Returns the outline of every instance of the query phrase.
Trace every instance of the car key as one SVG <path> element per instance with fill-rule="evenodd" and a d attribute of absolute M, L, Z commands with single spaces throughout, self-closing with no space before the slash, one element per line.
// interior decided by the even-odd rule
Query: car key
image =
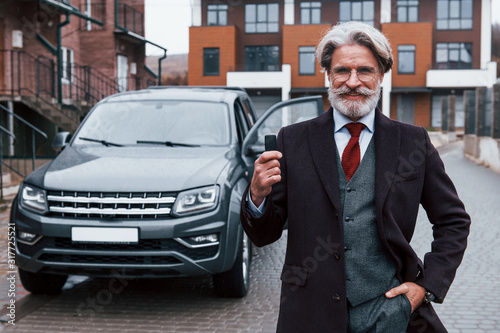
<path fill-rule="evenodd" d="M 266 135 L 265 138 L 265 151 L 270 151 L 277 150 L 277 146 L 276 135 Z"/>

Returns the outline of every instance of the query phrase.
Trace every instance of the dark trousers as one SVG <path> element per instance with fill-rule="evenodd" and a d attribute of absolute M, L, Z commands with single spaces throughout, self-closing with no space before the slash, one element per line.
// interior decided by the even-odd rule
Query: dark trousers
<path fill-rule="evenodd" d="M 385 294 L 354 307 L 348 301 L 347 318 L 347 333 L 404 333 L 407 329 L 411 313 L 411 305 L 406 295 L 399 295 L 390 299 L 385 297 Z"/>

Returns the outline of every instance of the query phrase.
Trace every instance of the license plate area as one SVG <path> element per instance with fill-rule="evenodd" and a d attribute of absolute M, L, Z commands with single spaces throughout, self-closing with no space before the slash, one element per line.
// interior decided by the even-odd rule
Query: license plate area
<path fill-rule="evenodd" d="M 139 235 L 138 228 L 118 228 L 96 227 L 72 227 L 71 232 L 71 238 L 73 242 L 90 243 L 104 243 L 127 244 L 137 244 L 139 241 Z"/>

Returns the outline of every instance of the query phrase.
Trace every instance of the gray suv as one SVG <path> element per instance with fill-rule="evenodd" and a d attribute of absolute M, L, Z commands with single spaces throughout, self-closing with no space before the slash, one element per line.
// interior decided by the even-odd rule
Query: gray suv
<path fill-rule="evenodd" d="M 295 99 L 279 103 L 270 108 L 257 122 L 252 104 L 245 90 L 236 88 L 175 88 L 155 87 L 144 90 L 117 94 L 100 101 L 89 113 L 73 136 L 66 132 L 57 133 L 52 147 L 61 151 L 57 158 L 35 171 L 25 179 L 11 208 L 11 220 L 16 226 L 16 261 L 24 288 L 33 293 L 58 293 L 70 274 L 106 277 L 116 276 L 117 272 L 123 277 L 173 277 L 212 274 L 215 293 L 225 297 L 243 297 L 248 293 L 251 258 L 251 243 L 245 235 L 239 222 L 239 202 L 252 174 L 255 158 L 264 151 L 264 135 L 277 133 L 282 126 L 314 117 L 323 111 L 322 98 L 318 96 Z"/>

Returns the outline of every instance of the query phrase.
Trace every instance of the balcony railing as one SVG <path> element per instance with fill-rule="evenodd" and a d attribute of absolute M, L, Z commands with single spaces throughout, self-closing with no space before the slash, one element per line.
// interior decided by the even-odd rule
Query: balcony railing
<path fill-rule="evenodd" d="M 43 56 L 35 57 L 23 51 L 11 50 L 0 50 L 0 52 L 7 61 L 6 74 L 7 79 L 0 94 L 16 96 L 34 96 L 42 99 L 49 100 L 53 98 L 57 98 L 57 67 L 54 60 Z M 63 64 L 62 83 L 62 100 L 67 101 L 78 102 L 88 108 L 104 97 L 116 93 L 118 90 L 117 82 L 90 66 L 84 66 L 76 64 Z M 74 120 L 73 114 L 75 110 L 64 110 L 63 108 L 62 113 Z"/>
<path fill-rule="evenodd" d="M 117 14 L 117 23 L 120 28 L 133 32 L 141 36 L 144 36 L 144 15 L 140 12 L 130 6 L 126 4 L 120 3 L 118 1 L 116 10 Z"/>

